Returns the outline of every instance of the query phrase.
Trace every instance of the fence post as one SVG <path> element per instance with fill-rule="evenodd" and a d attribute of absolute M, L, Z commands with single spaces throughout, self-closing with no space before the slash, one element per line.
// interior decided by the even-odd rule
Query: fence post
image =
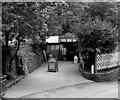
<path fill-rule="evenodd" d="M 91 72 L 93 75 L 94 71 L 94 65 L 91 65 Z"/>
<path fill-rule="evenodd" d="M 84 70 L 84 62 L 82 62 L 82 66 Z"/>
<path fill-rule="evenodd" d="M 96 52 L 95 59 L 95 73 L 97 73 L 97 54 Z"/>

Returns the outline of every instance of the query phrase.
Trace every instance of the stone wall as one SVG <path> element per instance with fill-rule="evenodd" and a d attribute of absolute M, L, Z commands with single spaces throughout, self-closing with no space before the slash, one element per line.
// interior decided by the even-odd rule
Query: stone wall
<path fill-rule="evenodd" d="M 40 67 L 40 66 L 43 62 L 44 60 L 42 50 L 40 47 L 41 46 L 37 46 L 38 49 L 31 47 L 33 46 L 29 45 L 22 45 L 20 48 L 19 53 L 18 51 L 18 56 L 21 57 L 23 65 L 23 68 L 26 74 L 27 74 L 33 71 L 37 68 Z M 35 49 L 37 49 L 35 51 L 38 51 L 37 52 L 36 54 L 34 51 L 34 50 Z"/>
<path fill-rule="evenodd" d="M 84 70 L 82 68 L 79 63 L 78 68 L 79 70 L 82 75 L 86 78 L 90 80 L 92 80 L 98 82 L 111 81 L 117 81 L 118 80 L 118 76 L 120 72 L 120 68 L 119 67 L 110 71 L 106 72 L 99 73 L 95 73 L 93 74 L 89 72 L 87 72 Z"/>

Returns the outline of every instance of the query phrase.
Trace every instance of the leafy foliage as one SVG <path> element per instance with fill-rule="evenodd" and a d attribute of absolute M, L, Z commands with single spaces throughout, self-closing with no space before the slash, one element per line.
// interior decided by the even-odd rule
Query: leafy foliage
<path fill-rule="evenodd" d="M 86 24 L 80 32 L 81 33 L 78 33 L 81 44 L 82 47 L 85 48 L 83 47 L 90 49 L 92 51 L 97 50 L 95 49 L 99 49 L 99 53 L 107 53 L 112 52 L 115 48 L 117 40 L 117 36 L 118 34 L 116 30 L 116 26 L 115 28 L 112 28 L 111 24 L 106 22 L 102 22 L 102 21 L 97 19 L 94 21 L 90 21 L 87 23 Z"/>
<path fill-rule="evenodd" d="M 22 2 L 5 2 L 3 3 L 2 4 L 2 35 L 4 44 L 6 49 L 5 50 L 5 55 L 4 53 L 5 58 L 3 63 L 6 63 L 4 64 L 5 66 L 3 67 L 6 67 L 6 73 L 9 73 L 10 71 L 12 62 L 15 57 L 16 56 L 20 46 L 20 42 L 26 38 L 32 38 L 33 42 L 39 42 L 39 40 L 42 40 L 44 34 L 42 33 L 46 31 L 46 27 L 44 21 L 44 16 L 40 16 L 39 11 L 42 9 L 44 9 L 44 6 L 40 4 L 42 3 Z M 9 49 L 8 44 L 9 46 L 8 42 L 13 40 L 14 38 L 16 41 L 16 45 L 14 45 L 16 48 L 12 54 L 9 61 L 10 62 L 9 64 L 5 62 L 8 62 L 8 53 Z"/>
<path fill-rule="evenodd" d="M 85 9 L 86 15 L 88 16 L 88 20 L 83 23 L 85 24 L 79 25 L 77 34 L 79 39 L 79 49 L 83 56 L 84 61 L 90 65 L 95 64 L 95 57 L 98 52 L 100 54 L 114 52 L 116 48 L 118 41 L 118 28 L 117 24 L 114 23 L 110 20 L 108 20 L 113 18 L 112 14 L 113 15 L 116 14 L 117 16 L 118 12 L 116 9 L 116 5 L 115 7 L 114 4 L 110 3 L 87 3 L 88 7 L 86 8 Z M 114 21 L 116 20 L 117 22 L 118 18 L 116 16 L 116 19 Z"/>
<path fill-rule="evenodd" d="M 15 54 L 16 54 L 19 49 L 20 42 L 26 38 L 31 38 L 35 44 L 39 43 L 44 41 L 46 36 L 57 35 L 62 35 L 68 32 L 75 34 L 78 38 L 79 40 L 78 47 L 80 51 L 83 55 L 86 60 L 87 58 L 92 59 L 90 55 L 94 55 L 97 53 L 106 53 L 113 52 L 115 48 L 118 36 L 119 24 L 118 20 L 119 22 L 118 14 L 119 16 L 120 3 L 104 2 L 81 2 L 77 3 L 65 2 L 5 2 L 3 3 L 2 4 L 2 25 L 3 39 L 4 43 L 6 46 L 6 51 L 7 51 L 8 45 L 8 41 L 11 40 L 16 39 L 17 42 Z M 6 53 L 6 59 L 7 57 L 7 52 Z"/>

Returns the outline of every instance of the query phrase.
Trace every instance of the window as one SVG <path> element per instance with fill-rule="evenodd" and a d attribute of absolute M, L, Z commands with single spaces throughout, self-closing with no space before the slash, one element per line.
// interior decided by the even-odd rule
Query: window
<path fill-rule="evenodd" d="M 55 45 L 51 45 L 51 50 L 54 50 L 55 49 Z"/>
<path fill-rule="evenodd" d="M 56 45 L 56 48 L 54 49 L 58 50 L 59 49 L 59 45 Z"/>

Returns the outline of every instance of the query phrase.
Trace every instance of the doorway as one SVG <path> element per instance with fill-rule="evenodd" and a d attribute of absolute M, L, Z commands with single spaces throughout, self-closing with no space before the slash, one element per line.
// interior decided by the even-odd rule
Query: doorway
<path fill-rule="evenodd" d="M 70 43 L 65 43 L 63 44 L 63 48 L 64 48 L 66 53 L 65 53 L 63 57 L 65 58 L 62 60 L 73 61 L 74 60 L 74 56 L 77 55 L 78 57 L 79 53 L 77 52 L 77 48 L 76 43 L 72 42 L 68 42 Z"/>

